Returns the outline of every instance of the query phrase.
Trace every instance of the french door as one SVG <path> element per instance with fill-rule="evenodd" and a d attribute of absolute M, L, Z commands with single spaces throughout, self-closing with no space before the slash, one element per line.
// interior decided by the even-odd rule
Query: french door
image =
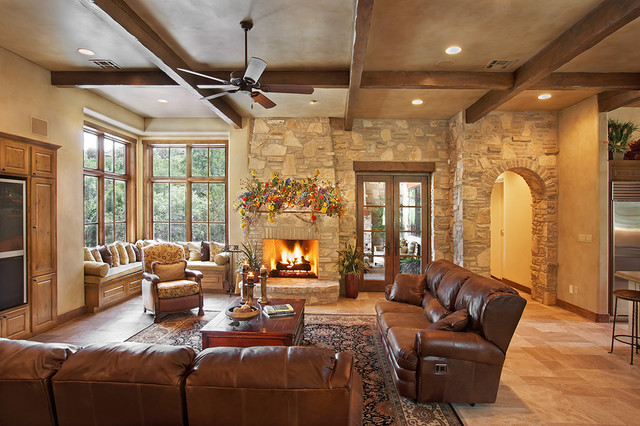
<path fill-rule="evenodd" d="M 429 194 L 428 175 L 357 175 L 357 244 L 363 251 L 370 270 L 364 275 L 360 290 L 365 291 L 383 291 L 386 284 L 392 283 L 395 275 L 399 273 L 421 274 L 429 259 L 430 247 L 429 218 Z"/>

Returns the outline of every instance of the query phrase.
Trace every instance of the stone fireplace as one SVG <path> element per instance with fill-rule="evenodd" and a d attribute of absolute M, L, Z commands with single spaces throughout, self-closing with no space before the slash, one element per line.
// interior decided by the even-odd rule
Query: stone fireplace
<path fill-rule="evenodd" d="M 279 239 L 263 239 L 262 252 L 263 263 L 267 269 L 268 277 L 291 278 L 318 278 L 318 240 L 301 240 Z"/>

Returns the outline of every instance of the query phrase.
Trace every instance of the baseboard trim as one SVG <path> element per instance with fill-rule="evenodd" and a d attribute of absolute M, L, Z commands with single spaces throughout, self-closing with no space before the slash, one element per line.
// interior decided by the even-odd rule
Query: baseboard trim
<path fill-rule="evenodd" d="M 60 315 L 58 315 L 57 320 L 57 325 L 60 325 L 67 322 L 79 317 L 85 314 L 86 312 L 86 305 L 85 307 L 84 305 L 80 307 L 72 310 Z"/>
<path fill-rule="evenodd" d="M 597 323 L 610 323 L 610 315 L 608 314 L 596 313 L 562 300 L 557 299 L 556 306 L 576 314 L 582 317 Z"/>
<path fill-rule="evenodd" d="M 506 278 L 501 278 L 501 279 L 491 275 L 491 277 L 508 285 L 518 290 L 527 294 L 531 294 L 531 288 L 525 286 L 516 282 L 510 280 Z"/>

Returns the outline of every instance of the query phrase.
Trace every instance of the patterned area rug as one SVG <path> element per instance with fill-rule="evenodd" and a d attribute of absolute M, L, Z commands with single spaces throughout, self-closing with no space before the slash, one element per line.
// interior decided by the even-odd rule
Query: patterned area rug
<path fill-rule="evenodd" d="M 335 351 L 352 351 L 356 356 L 356 367 L 363 378 L 364 394 L 364 425 L 420 426 L 425 425 L 462 425 L 461 421 L 450 404 L 434 403 L 418 403 L 398 395 L 383 357 L 382 349 L 375 325 L 375 317 L 366 315 L 320 315 L 306 314 L 305 319 L 305 329 L 303 345 L 329 348 Z M 205 311 L 205 316 L 200 318 L 189 312 L 169 315 L 164 318 L 161 323 L 152 325 L 126 340 L 140 342 L 190 346 L 199 351 L 203 348 L 199 329 L 216 316 L 217 312 Z"/>

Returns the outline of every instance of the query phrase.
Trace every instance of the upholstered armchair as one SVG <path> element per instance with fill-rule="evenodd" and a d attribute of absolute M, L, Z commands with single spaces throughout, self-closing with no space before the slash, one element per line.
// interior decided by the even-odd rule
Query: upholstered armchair
<path fill-rule="evenodd" d="M 203 306 L 203 296 L 201 282 L 203 276 L 202 272 L 187 269 L 183 246 L 171 243 L 158 243 L 142 248 L 142 255 L 143 272 L 142 289 L 144 312 L 149 310 L 154 312 L 154 322 L 159 322 L 159 314 L 178 312 L 199 307 L 198 315 L 204 315 Z"/>

